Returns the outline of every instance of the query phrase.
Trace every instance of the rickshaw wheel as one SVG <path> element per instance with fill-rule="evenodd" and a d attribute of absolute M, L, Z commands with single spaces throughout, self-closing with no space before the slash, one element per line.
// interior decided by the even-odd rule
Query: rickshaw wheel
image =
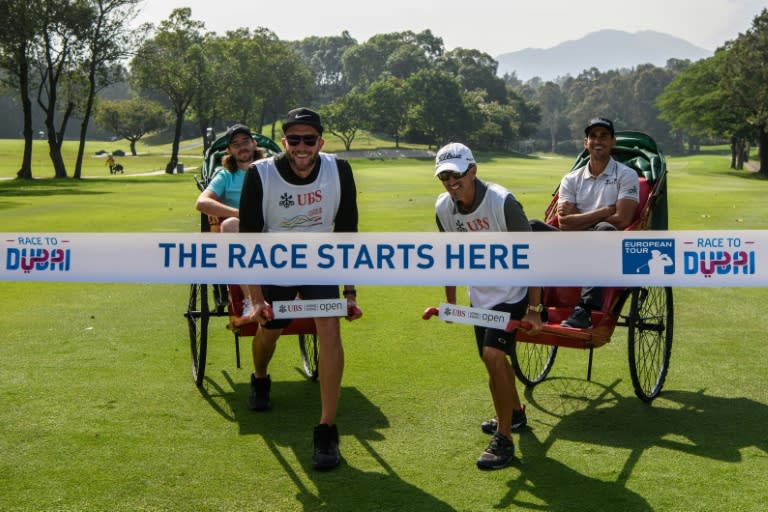
<path fill-rule="evenodd" d="M 558 346 L 535 343 L 515 341 L 514 349 L 510 356 L 515 374 L 520 381 L 524 383 L 526 387 L 531 387 L 541 382 L 546 378 L 554 363 L 557 353 Z"/>
<path fill-rule="evenodd" d="M 207 335 L 209 319 L 208 300 L 208 286 L 204 284 L 191 284 L 190 290 L 188 306 L 186 314 L 188 324 L 192 365 L 192 374 L 196 385 L 201 386 L 204 378 L 207 352 Z"/>
<path fill-rule="evenodd" d="M 316 334 L 298 334 L 299 345 L 304 372 L 306 377 L 312 380 L 317 380 L 319 375 L 318 360 L 319 354 Z"/>
<path fill-rule="evenodd" d="M 646 288 L 633 288 L 632 293 L 631 308 L 628 321 L 628 352 L 630 373 L 635 393 L 643 401 L 650 402 L 661 392 L 668 370 L 673 337 L 673 300 L 672 289 L 668 287 L 650 287 Z"/>

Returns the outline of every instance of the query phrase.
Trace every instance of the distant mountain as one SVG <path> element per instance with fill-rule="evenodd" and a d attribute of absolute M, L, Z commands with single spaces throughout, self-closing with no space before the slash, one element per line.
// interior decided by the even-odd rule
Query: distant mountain
<path fill-rule="evenodd" d="M 594 67 L 602 71 L 633 67 L 648 63 L 662 68 L 670 58 L 697 60 L 711 56 L 712 52 L 694 45 L 677 37 L 654 31 L 641 31 L 633 33 L 615 30 L 603 30 L 589 34 L 578 40 L 567 41 L 548 49 L 529 48 L 515 52 L 505 53 L 497 57 L 499 77 L 514 71 L 520 80 L 525 81 L 537 76 L 545 80 L 551 80 L 568 74 L 575 77 L 584 70 Z"/>

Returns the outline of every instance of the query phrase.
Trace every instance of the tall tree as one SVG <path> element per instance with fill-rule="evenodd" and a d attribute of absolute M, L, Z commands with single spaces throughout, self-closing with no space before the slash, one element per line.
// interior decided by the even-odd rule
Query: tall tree
<path fill-rule="evenodd" d="M 768 65 L 768 9 L 764 9 L 753 21 L 752 25 L 746 33 L 740 35 L 728 48 L 725 64 L 727 75 L 723 77 L 723 84 L 736 107 L 746 113 L 745 121 L 753 128 L 757 135 L 760 158 L 759 173 L 768 177 Z"/>
<path fill-rule="evenodd" d="M 627 77 L 630 82 L 628 89 L 632 95 L 632 100 L 630 104 L 629 117 L 633 122 L 632 128 L 650 134 L 654 134 L 657 143 L 661 144 L 668 152 L 678 152 L 683 148 L 675 147 L 675 139 L 670 135 L 672 130 L 667 122 L 659 117 L 659 110 L 656 100 L 675 76 L 669 69 L 662 68 L 649 64 L 644 64 L 639 66 Z"/>
<path fill-rule="evenodd" d="M 390 76 L 372 83 L 366 94 L 369 106 L 364 128 L 374 132 L 382 132 L 395 138 L 395 147 L 399 149 L 400 137 L 406 128 L 408 120 L 408 106 L 410 102 L 410 96 L 406 81 Z"/>
<path fill-rule="evenodd" d="M 200 90 L 201 78 L 204 74 L 205 61 L 203 47 L 205 26 L 203 22 L 191 19 L 191 8 L 181 8 L 173 10 L 168 19 L 162 21 L 154 37 L 144 42 L 131 62 L 131 81 L 136 89 L 159 92 L 168 100 L 175 115 L 174 131 L 171 156 L 166 166 L 166 173 L 173 173 L 177 166 L 182 127 L 188 108 Z"/>
<path fill-rule="evenodd" d="M 313 96 L 319 103 L 324 104 L 334 100 L 349 91 L 349 86 L 346 81 L 342 61 L 342 56 L 347 49 L 358 44 L 348 31 L 344 31 L 338 36 L 311 36 L 290 44 L 312 71 L 315 78 Z"/>
<path fill-rule="evenodd" d="M 680 150 L 679 135 L 671 129 L 665 120 L 659 118 L 657 98 L 674 77 L 684 66 L 683 61 L 670 61 L 668 67 L 661 68 L 648 64 L 641 65 L 634 69 L 610 70 L 602 72 L 595 68 L 587 69 L 575 78 L 567 77 L 559 83 L 566 99 L 564 113 L 567 119 L 572 140 L 581 142 L 584 123 L 596 115 L 602 115 L 613 119 L 618 130 L 636 130 L 645 132 L 652 136 L 665 151 L 676 151 Z"/>
<path fill-rule="evenodd" d="M 64 0 L 44 0 L 38 4 L 39 10 L 37 14 L 41 23 L 39 27 L 41 31 L 39 42 L 36 46 L 37 94 L 37 102 L 45 115 L 45 123 L 50 156 L 56 178 L 67 178 L 66 166 L 61 151 L 67 124 L 76 106 L 74 98 L 60 95 L 63 89 L 59 87 L 68 79 L 77 80 L 76 66 L 77 60 L 82 51 L 84 35 L 92 21 L 92 12 L 84 2 Z"/>
<path fill-rule="evenodd" d="M 362 91 L 372 83 L 382 78 L 385 73 L 402 78 L 405 78 L 434 63 L 444 53 L 443 40 L 432 35 L 431 31 L 426 30 L 418 34 L 410 31 L 374 35 L 366 42 L 349 48 L 344 52 L 342 59 L 345 76 L 348 84 L 352 87 Z"/>
<path fill-rule="evenodd" d="M 616 122 L 618 113 L 613 108 L 606 91 L 615 89 L 610 86 L 611 79 L 618 78 L 618 72 L 602 72 L 595 67 L 581 72 L 577 77 L 564 80 L 561 89 L 566 98 L 566 115 L 568 119 L 572 137 L 579 140 L 583 137 L 583 127 L 585 122 L 596 115 L 603 115 L 607 117 L 612 117 Z"/>
<path fill-rule="evenodd" d="M 340 98 L 334 102 L 323 107 L 320 112 L 322 116 L 325 130 L 342 140 L 346 151 L 349 151 L 358 131 L 364 123 L 368 111 L 366 97 L 358 93 L 350 93 Z"/>
<path fill-rule="evenodd" d="M 21 166 L 17 173 L 17 177 L 21 179 L 32 179 L 31 162 L 33 138 L 32 115 L 32 101 L 30 97 L 32 48 L 39 33 L 37 25 L 39 21 L 34 3 L 31 7 L 26 0 L 0 0 L 0 19 L 13 21 L 0 30 L 0 68 L 6 73 L 0 73 L 0 80 L 11 89 L 18 91 L 23 113 L 23 127 L 24 145 Z"/>
<path fill-rule="evenodd" d="M 141 98 L 125 100 L 102 100 L 97 107 L 95 113 L 95 121 L 101 127 L 130 142 L 130 150 L 132 155 L 137 156 L 136 143 L 147 134 L 166 127 L 169 120 L 169 112 L 158 102 Z"/>
<path fill-rule="evenodd" d="M 408 43 L 404 43 L 394 49 L 388 56 L 384 64 L 384 70 L 380 76 L 393 76 L 397 78 L 404 79 L 420 69 L 427 68 L 430 64 L 422 49 L 415 45 Z"/>
<path fill-rule="evenodd" d="M 130 29 L 129 24 L 137 12 L 136 7 L 141 0 L 89 0 L 93 23 L 86 26 L 83 35 L 83 46 L 80 67 L 85 78 L 84 99 L 83 103 L 79 143 L 74 172 L 74 178 L 80 178 L 88 129 L 97 93 L 109 85 L 123 79 L 123 69 L 119 62 L 128 57 L 135 45 L 135 37 L 141 32 Z"/>
<path fill-rule="evenodd" d="M 724 72 L 724 64 L 727 52 L 721 48 L 710 58 L 699 60 L 680 71 L 657 98 L 656 102 L 659 109 L 659 117 L 668 122 L 673 130 L 684 134 L 688 139 L 689 151 L 694 151 L 697 137 L 732 137 L 744 127 L 744 113 L 735 108 L 729 99 L 727 90 L 720 85 L 721 77 Z M 733 165 L 737 165 L 734 158 Z"/>
<path fill-rule="evenodd" d="M 528 99 L 510 87 L 508 90 L 508 102 L 514 109 L 519 119 L 518 138 L 525 138 L 532 137 L 536 132 L 539 124 L 542 118 L 540 105 L 536 102 Z"/>
<path fill-rule="evenodd" d="M 245 124 L 259 130 L 264 122 L 264 104 L 267 90 L 280 82 L 274 77 L 270 67 L 272 62 L 271 49 L 274 45 L 281 44 L 274 33 L 264 28 L 258 28 L 253 31 L 243 29 L 227 32 L 225 37 L 217 42 L 221 47 L 218 53 L 221 60 L 220 72 L 216 80 L 225 90 L 220 99 L 223 103 L 221 115 L 231 124 L 237 122 Z"/>
<path fill-rule="evenodd" d="M 468 91 L 481 90 L 485 92 L 487 102 L 497 102 L 506 105 L 507 99 L 506 82 L 497 75 L 498 62 L 489 55 L 481 51 L 472 49 L 457 48 L 446 53 L 439 61 L 441 69 L 455 75 L 464 89 Z"/>
<path fill-rule="evenodd" d="M 197 125 L 203 148 L 202 153 L 206 152 L 212 141 L 208 135 L 208 128 L 212 129 L 215 122 L 220 116 L 224 108 L 224 101 L 229 91 L 227 80 L 228 75 L 225 71 L 230 61 L 226 57 L 228 53 L 226 44 L 213 34 L 205 34 L 203 42 L 199 46 L 199 57 L 201 61 L 198 66 L 197 85 L 190 103 L 190 110 Z"/>
<path fill-rule="evenodd" d="M 301 59 L 286 43 L 276 40 L 266 48 L 267 62 L 266 69 L 270 70 L 266 75 L 268 79 L 263 92 L 264 104 L 264 119 L 269 118 L 271 122 L 271 138 L 276 139 L 276 124 L 278 119 L 283 119 L 287 112 L 296 107 L 307 104 L 311 97 L 313 78 L 311 71 Z"/>
<path fill-rule="evenodd" d="M 559 130 L 563 117 L 563 113 L 565 106 L 565 99 L 558 84 L 548 81 L 540 89 L 538 95 L 542 113 L 542 126 L 546 128 L 550 138 L 550 150 L 555 153 L 557 145 Z"/>
<path fill-rule="evenodd" d="M 407 80 L 408 86 L 412 93 L 414 100 L 409 113 L 410 125 L 415 132 L 423 134 L 429 144 L 439 145 L 453 138 L 459 139 L 463 138 L 475 128 L 467 122 L 469 113 L 465 104 L 461 87 L 456 78 L 449 73 L 428 68 L 418 72 Z"/>
<path fill-rule="evenodd" d="M 479 149 L 506 149 L 518 136 L 520 123 L 518 113 L 513 105 L 492 101 L 487 101 L 487 94 L 479 89 L 465 92 L 465 101 L 470 117 L 474 119 L 474 128 L 469 135 L 469 140 L 473 146 Z"/>

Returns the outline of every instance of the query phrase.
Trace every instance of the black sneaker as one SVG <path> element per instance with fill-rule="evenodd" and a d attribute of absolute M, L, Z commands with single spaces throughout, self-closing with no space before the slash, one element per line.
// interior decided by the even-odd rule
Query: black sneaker
<path fill-rule="evenodd" d="M 524 404 L 520 410 L 513 410 L 511 425 L 511 430 L 514 431 L 521 429 L 527 425 L 527 418 Z M 488 434 L 492 434 L 496 432 L 498 425 L 497 419 L 495 417 L 481 423 L 481 427 L 482 431 Z"/>
<path fill-rule="evenodd" d="M 314 439 L 314 451 L 312 461 L 314 469 L 321 470 L 325 470 L 332 469 L 339 465 L 341 459 L 339 448 L 339 437 L 336 425 L 319 424 L 315 426 L 313 435 Z"/>
<path fill-rule="evenodd" d="M 264 378 L 256 378 L 254 374 L 251 374 L 251 384 L 250 382 L 251 391 L 248 402 L 249 409 L 255 411 L 263 411 L 271 409 L 272 404 L 269 397 L 271 386 L 271 380 L 269 375 Z"/>
<path fill-rule="evenodd" d="M 588 309 L 581 306 L 576 306 L 570 316 L 565 320 L 561 322 L 561 326 L 575 328 L 584 329 L 592 327 L 591 311 Z"/>
<path fill-rule="evenodd" d="M 500 469 L 509 466 L 515 458 L 514 453 L 514 443 L 501 434 L 497 432 L 493 436 L 488 446 L 476 462 L 478 468 L 491 470 L 496 469 Z"/>

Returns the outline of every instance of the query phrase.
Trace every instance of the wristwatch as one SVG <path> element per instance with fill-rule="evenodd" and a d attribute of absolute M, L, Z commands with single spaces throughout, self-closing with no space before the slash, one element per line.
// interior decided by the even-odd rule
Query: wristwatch
<path fill-rule="evenodd" d="M 537 313 L 541 313 L 544 309 L 544 305 L 543 304 L 539 304 L 535 306 L 531 305 L 528 306 L 528 311 Z"/>

